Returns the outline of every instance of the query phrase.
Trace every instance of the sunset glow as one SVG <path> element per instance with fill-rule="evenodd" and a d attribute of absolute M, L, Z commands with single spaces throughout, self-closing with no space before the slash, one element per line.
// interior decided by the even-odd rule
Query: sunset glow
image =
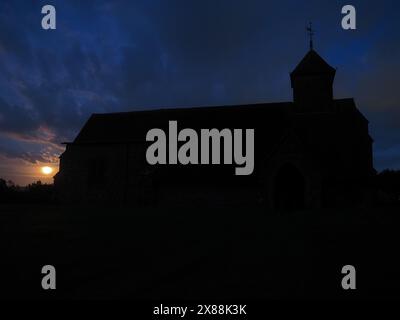
<path fill-rule="evenodd" d="M 53 171 L 53 168 L 52 168 L 48 166 L 45 166 L 41 168 L 42 173 L 46 175 L 50 175 Z"/>

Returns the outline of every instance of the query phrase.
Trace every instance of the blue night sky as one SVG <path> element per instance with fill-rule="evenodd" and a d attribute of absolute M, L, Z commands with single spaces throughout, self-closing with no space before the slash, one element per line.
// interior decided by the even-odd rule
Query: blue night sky
<path fill-rule="evenodd" d="M 66 1 L 0 1 L 0 176 L 23 185 L 38 179 L 51 182 L 40 174 L 40 166 L 50 165 L 57 169 L 58 155 L 64 150 L 60 142 L 71 141 L 92 113 L 125 111 L 165 107 L 215 105 L 283 101 L 292 101 L 289 74 L 309 49 L 304 26 L 312 19 L 315 29 L 315 50 L 334 67 L 338 68 L 334 93 L 336 98 L 354 97 L 360 110 L 370 121 L 370 130 L 374 141 L 374 160 L 376 169 L 400 168 L 400 92 L 397 79 L 400 73 L 400 3 L 396 1 L 266 1 L 200 0 Z M 353 4 L 357 10 L 357 31 L 346 31 L 341 28 L 341 7 L 347 4 Z M 41 7 L 46 4 L 55 5 L 57 12 L 57 30 L 43 30 L 41 26 Z"/>

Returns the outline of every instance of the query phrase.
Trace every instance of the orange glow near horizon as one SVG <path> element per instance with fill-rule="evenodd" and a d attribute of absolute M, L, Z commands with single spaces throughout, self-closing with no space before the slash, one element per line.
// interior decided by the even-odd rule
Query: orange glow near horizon
<path fill-rule="evenodd" d="M 41 166 L 41 171 L 43 174 L 47 176 L 53 173 L 54 169 L 51 167 L 47 166 L 43 166 L 42 168 Z"/>
<path fill-rule="evenodd" d="M 21 186 L 25 186 L 32 183 L 36 182 L 40 180 L 42 183 L 51 184 L 54 182 L 53 177 L 58 172 L 59 168 L 59 164 L 55 162 L 54 163 L 50 162 L 45 163 L 41 162 L 32 163 L 25 161 L 21 159 L 12 159 L 5 157 L 0 154 L 0 178 L 4 179 L 7 181 L 11 181 L 17 185 Z M 45 167 L 49 167 L 53 170 L 51 174 L 47 174 L 43 173 L 42 168 Z"/>

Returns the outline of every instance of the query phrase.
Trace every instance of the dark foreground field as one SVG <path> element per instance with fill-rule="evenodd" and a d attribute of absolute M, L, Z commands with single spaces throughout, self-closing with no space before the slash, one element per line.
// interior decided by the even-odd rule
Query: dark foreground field
<path fill-rule="evenodd" d="M 174 299 L 209 299 L 326 298 L 350 299 L 357 298 L 400 298 L 400 281 L 399 242 L 400 208 L 332 210 L 278 214 L 258 209 L 241 208 L 147 209 L 41 206 L 0 206 L 1 294 L 2 298 L 91 298 Z M 41 267 L 47 264 L 55 265 L 57 273 L 57 290 L 47 292 L 41 288 Z M 357 289 L 345 291 L 341 288 L 342 268 L 346 264 L 354 265 L 357 272 Z"/>

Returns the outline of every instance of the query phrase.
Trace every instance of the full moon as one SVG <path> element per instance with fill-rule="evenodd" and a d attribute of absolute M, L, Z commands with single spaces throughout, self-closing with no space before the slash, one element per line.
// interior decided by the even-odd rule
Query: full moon
<path fill-rule="evenodd" d="M 50 175 L 53 171 L 53 168 L 52 168 L 48 166 L 45 166 L 41 168 L 42 173 L 46 175 Z"/>

